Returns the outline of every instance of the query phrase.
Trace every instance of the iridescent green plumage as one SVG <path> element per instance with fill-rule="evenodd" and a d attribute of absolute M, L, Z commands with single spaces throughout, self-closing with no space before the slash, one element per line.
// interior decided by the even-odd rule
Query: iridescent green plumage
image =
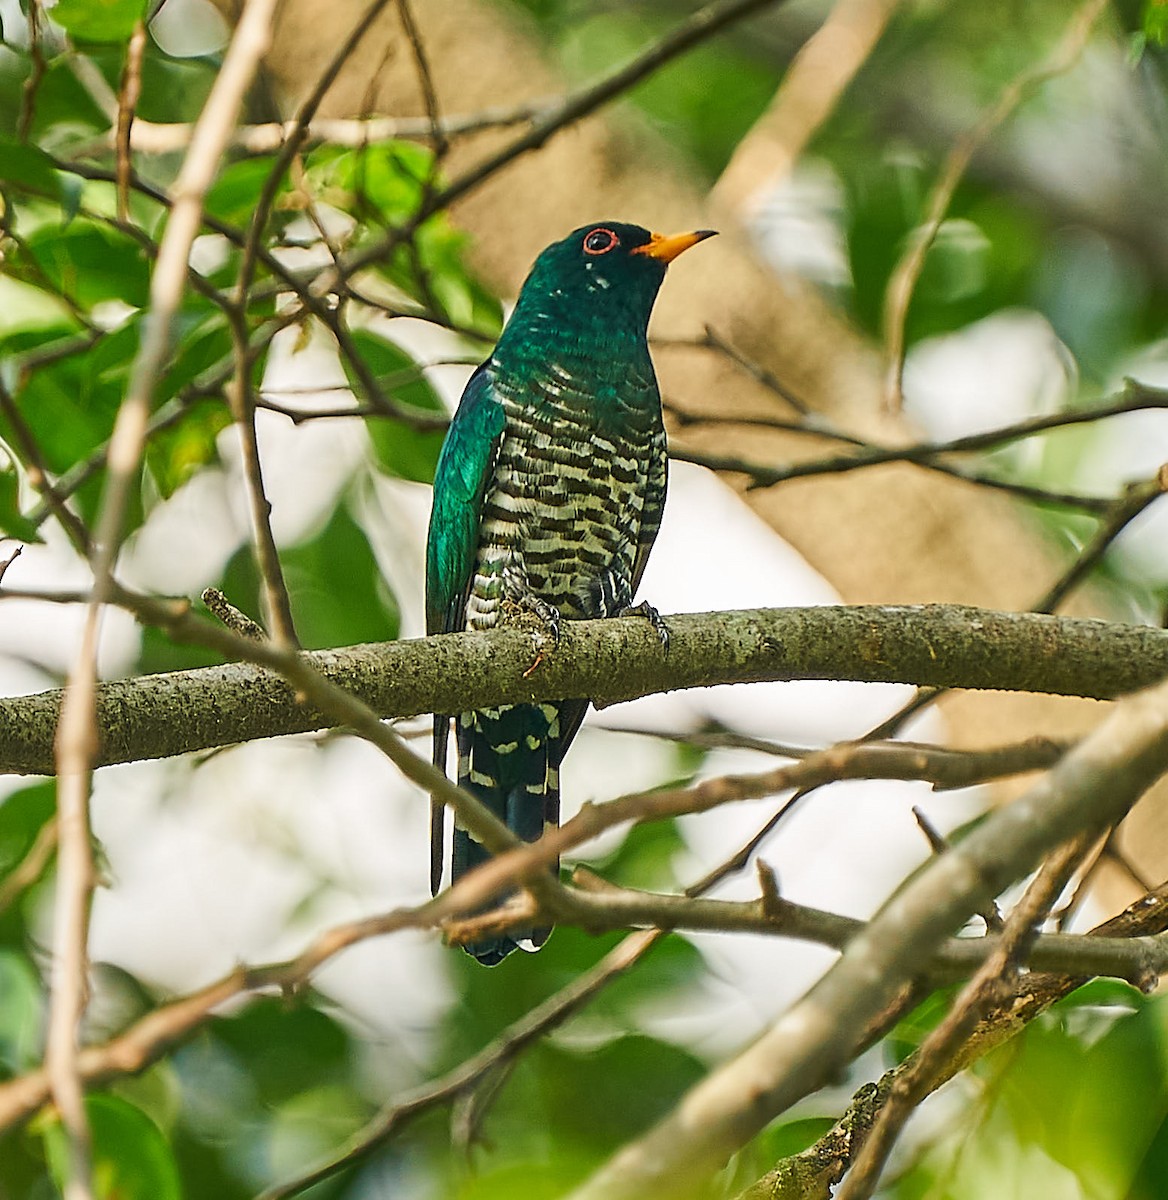
<path fill-rule="evenodd" d="M 471 376 L 448 434 L 437 467 L 427 554 L 427 628 L 430 633 L 492 628 L 508 602 L 537 610 L 551 620 L 614 616 L 630 608 L 660 523 L 666 488 L 666 450 L 658 389 L 647 345 L 647 322 L 668 261 L 709 233 L 662 238 L 636 226 L 608 221 L 583 227 L 541 253 L 492 356 Z M 571 699 L 543 705 L 521 705 L 456 715 L 460 781 L 528 841 L 559 820 L 559 765 L 586 712 L 587 700 Z M 452 878 L 456 879 L 487 856 L 465 831 L 455 829 Z M 467 948 L 482 962 L 496 963 L 520 943 L 502 936 Z M 435 891 L 440 883 L 443 847 L 442 813 L 434 810 L 431 881 Z M 434 761 L 445 767 L 449 718 L 435 717 Z M 539 945 L 548 931 L 530 931 L 529 940 Z"/>

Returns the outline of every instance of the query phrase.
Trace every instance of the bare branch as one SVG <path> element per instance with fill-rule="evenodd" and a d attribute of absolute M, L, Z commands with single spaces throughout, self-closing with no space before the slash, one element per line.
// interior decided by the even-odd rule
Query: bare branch
<path fill-rule="evenodd" d="M 142 65 L 147 39 L 146 22 L 139 18 L 127 45 L 126 59 L 119 91 L 115 135 L 116 172 L 117 176 L 117 212 L 119 220 L 124 222 L 129 220 L 129 198 L 132 172 L 131 151 L 131 133 L 141 92 Z"/>
<path fill-rule="evenodd" d="M 1057 45 L 1046 60 L 1023 71 L 1004 88 L 998 99 L 952 148 L 930 197 L 928 214 L 890 278 L 885 295 L 884 324 L 888 363 L 885 402 L 890 409 L 901 408 L 905 345 L 905 320 L 914 289 L 926 256 L 937 235 L 956 190 L 975 152 L 1027 97 L 1036 87 L 1071 68 L 1082 54 L 1094 23 L 1107 6 L 1106 0 L 1086 0 L 1072 15 Z"/>
<path fill-rule="evenodd" d="M 704 466 L 711 470 L 746 475 L 750 480 L 748 490 L 770 487 L 798 478 L 818 475 L 839 474 L 852 470 L 877 465 L 877 457 L 842 456 L 785 466 L 775 466 L 733 456 L 708 453 L 673 445 L 670 449 L 671 458 Z M 1075 509 L 1095 516 L 1105 516 L 1115 503 L 1111 498 L 1064 492 L 1004 479 L 928 457 L 910 460 L 922 467 L 974 485 L 1002 491 L 1028 501 Z M 897 454 L 880 452 L 880 461 L 896 461 L 903 456 Z"/>
<path fill-rule="evenodd" d="M 1164 464 L 1151 479 L 1141 483 L 1129 485 L 1116 500 L 1089 542 L 1085 545 L 1070 566 L 1048 592 L 1033 605 L 1033 612 L 1054 612 L 1078 584 L 1082 582 L 1101 561 L 1109 548 L 1129 524 L 1168 490 L 1168 464 Z"/>
<path fill-rule="evenodd" d="M 563 989 L 513 1023 L 482 1050 L 439 1079 L 422 1086 L 393 1103 L 357 1132 L 340 1152 L 300 1176 L 265 1190 L 256 1200 L 284 1200 L 362 1159 L 398 1134 L 412 1118 L 434 1106 L 452 1102 L 476 1088 L 485 1077 L 513 1062 L 528 1046 L 572 1017 L 612 981 L 629 971 L 659 939 L 658 934 L 636 933 L 625 939 L 596 964 Z"/>
<path fill-rule="evenodd" d="M 423 40 L 412 13 L 408 0 L 396 0 L 400 20 L 413 54 L 429 125 L 429 138 L 433 146 L 436 159 L 441 159 L 447 154 L 448 144 L 443 127 L 439 103 Z"/>
<path fill-rule="evenodd" d="M 249 0 L 198 123 L 196 132 L 175 186 L 175 202 L 151 279 L 151 306 L 125 398 L 119 408 L 110 445 L 108 481 L 99 516 L 93 558 L 94 581 L 86 612 L 80 647 L 63 696 L 56 741 L 59 846 L 56 900 L 53 921 L 53 961 L 44 1064 L 54 1100 L 61 1114 L 70 1147 L 65 1200 L 82 1200 L 92 1192 L 89 1136 L 78 1059 L 77 1035 L 86 999 L 88 914 L 94 877 L 88 815 L 90 775 L 98 744 L 96 720 L 96 658 L 102 609 L 114 592 L 112 571 L 122 536 L 125 512 L 145 438 L 152 394 L 170 345 L 170 326 L 185 287 L 189 249 L 199 228 L 202 199 L 218 168 L 222 147 L 234 123 L 243 94 L 266 47 L 274 0 Z"/>
<path fill-rule="evenodd" d="M 28 27 L 29 53 L 32 69 L 21 87 L 21 101 L 17 129 L 17 137 L 22 142 L 27 140 L 35 117 L 37 97 L 47 66 L 41 35 L 41 0 L 29 0 L 25 10 Z"/>
<path fill-rule="evenodd" d="M 1104 403 L 1035 416 L 991 430 L 943 441 L 924 441 L 901 446 L 884 446 L 846 432 L 821 414 L 808 412 L 798 420 L 771 416 L 751 418 L 706 414 L 694 415 L 666 405 L 683 426 L 721 424 L 775 429 L 843 443 L 855 448 L 855 452 L 801 461 L 764 476 L 761 467 L 757 473 L 760 487 L 793 479 L 844 473 L 892 463 L 905 462 L 927 467 L 939 466 L 933 460 L 951 455 L 995 448 L 1030 437 L 1133 412 L 1168 408 L 1168 391 L 1128 379 L 1117 399 Z M 719 339 L 685 344 L 725 349 L 730 360 L 793 406 L 802 403 L 777 380 Z"/>
<path fill-rule="evenodd" d="M 865 1084 L 853 1098 L 851 1105 L 827 1134 L 806 1151 L 778 1163 L 774 1169 L 735 1198 L 741 1200 L 827 1200 L 831 1187 L 842 1177 L 852 1159 L 860 1150 L 900 1074 L 913 1068 L 914 1054 L 884 1075 L 876 1084 Z M 1028 1023 L 1086 982 L 1086 977 L 1074 967 L 1069 975 L 1032 972 L 1018 981 L 980 1022 L 974 1034 L 933 1080 L 934 1089 L 1021 1031 Z M 1168 884 L 1142 896 L 1125 911 L 1092 930 L 1082 941 L 1106 940 L 1114 943 L 1127 939 L 1142 942 L 1154 941 L 1168 925 Z M 1144 991 L 1155 984 L 1153 977 L 1139 981 Z"/>
<path fill-rule="evenodd" d="M 745 1051 L 707 1076 L 652 1131 L 627 1145 L 571 1195 L 573 1200 L 641 1200 L 659 1195 L 684 1196 L 764 1126 L 853 1056 L 857 1034 L 954 928 L 1057 845 L 1081 832 L 1097 830 L 1119 819 L 1168 764 L 1168 683 L 1122 702 L 1104 722 L 1021 799 L 993 813 L 950 852 L 932 861 L 888 902 L 868 927 L 851 941 L 836 964 L 810 992 Z"/>
<path fill-rule="evenodd" d="M 352 148 L 395 139 L 414 140 L 432 139 L 436 133 L 430 118 L 372 116 L 360 118 L 316 118 L 304 128 L 302 145 L 323 143 Z M 446 139 L 527 123 L 564 103 L 561 97 L 548 97 L 541 100 L 485 108 L 476 112 L 442 118 L 436 132 Z M 182 123 L 163 124 L 139 120 L 135 122 L 132 133 L 132 146 L 135 151 L 150 154 L 169 154 L 186 148 L 189 143 L 193 126 Z M 232 145 L 251 154 L 264 154 L 279 150 L 298 128 L 295 120 L 240 126 L 233 132 Z M 73 153 L 80 156 L 107 148 L 111 144 L 108 136 L 97 141 L 80 145 Z"/>
<path fill-rule="evenodd" d="M 1095 839 L 1085 834 L 1054 852 L 1007 919 L 998 944 L 960 994 L 947 1015 L 925 1038 L 909 1067 L 898 1075 L 859 1155 L 835 1200 L 869 1200 L 885 1162 L 910 1113 L 931 1091 L 960 1044 L 970 1036 L 996 994 L 1012 982 L 1027 948 L 1035 939 L 1037 930 Z"/>
<path fill-rule="evenodd" d="M 302 659 L 387 718 L 585 695 L 604 705 L 668 690 L 726 683 L 809 678 L 911 683 L 1111 698 L 1150 684 L 1168 673 L 1168 633 L 1150 627 L 937 605 L 901 607 L 813 607 L 669 616 L 671 640 L 668 656 L 642 620 L 631 619 L 565 623 L 560 643 L 533 674 L 525 675 L 537 653 L 532 633 L 518 627 L 314 652 Z M 300 700 L 275 670 L 236 664 L 103 683 L 98 690 L 100 745 L 95 765 L 162 757 L 253 739 L 332 727 L 336 722 Z M 0 771 L 49 775 L 53 769 L 51 747 L 61 702 L 59 690 L 0 700 Z M 252 657 L 247 644 L 191 613 L 187 603 L 128 597 L 119 596 L 140 618 L 231 658 Z M 42 594 L 0 589 L 2 597 L 43 598 Z M 48 597 L 78 601 L 79 595 Z"/>

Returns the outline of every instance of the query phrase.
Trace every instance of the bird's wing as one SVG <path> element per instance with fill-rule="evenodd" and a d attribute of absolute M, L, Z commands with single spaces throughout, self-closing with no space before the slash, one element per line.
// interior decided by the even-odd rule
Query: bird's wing
<path fill-rule="evenodd" d="M 436 470 L 426 558 L 426 622 L 428 634 L 457 631 L 463 627 L 466 603 L 473 576 L 484 497 L 497 460 L 505 424 L 504 410 L 493 393 L 490 375 L 484 363 L 468 381 L 441 452 Z M 431 892 L 436 892 L 441 878 L 444 836 L 444 805 L 436 798 L 431 801 Z M 449 715 L 435 713 L 433 731 L 433 763 L 444 770 L 449 729 Z"/>
<path fill-rule="evenodd" d="M 426 621 L 428 634 L 461 631 L 478 543 L 483 502 L 497 460 L 505 423 L 504 410 L 495 396 L 485 363 L 476 371 L 467 384 L 443 446 L 436 469 L 426 562 Z"/>

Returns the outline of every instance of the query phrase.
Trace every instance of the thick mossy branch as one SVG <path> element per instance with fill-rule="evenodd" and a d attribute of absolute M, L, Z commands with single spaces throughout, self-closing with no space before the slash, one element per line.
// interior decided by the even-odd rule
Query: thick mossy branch
<path fill-rule="evenodd" d="M 588 697 L 601 706 L 653 693 L 730 683 L 804 679 L 831 679 L 1035 692 L 1109 699 L 1155 682 L 1168 674 L 1168 633 L 1158 629 L 1095 621 L 937 605 L 906 607 L 821 607 L 748 610 L 669 616 L 670 646 L 666 653 L 649 623 L 636 618 L 567 623 L 555 648 L 538 629 L 515 627 L 484 634 L 459 634 L 314 652 L 306 655 L 318 671 L 387 718 L 555 698 Z M 293 689 L 273 670 L 239 663 L 102 684 L 97 702 L 101 746 L 96 765 L 165 757 L 254 739 L 326 728 L 332 721 L 299 701 Z M 50 774 L 61 692 L 0 699 L 0 772 Z"/>

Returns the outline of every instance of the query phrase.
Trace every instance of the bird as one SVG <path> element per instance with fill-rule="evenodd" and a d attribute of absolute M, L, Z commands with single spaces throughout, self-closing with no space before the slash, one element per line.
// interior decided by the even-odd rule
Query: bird
<path fill-rule="evenodd" d="M 428 634 L 492 629 L 515 608 L 536 613 L 555 640 L 561 622 L 641 613 L 667 644 L 667 630 L 654 608 L 633 601 L 662 520 L 667 488 L 667 453 L 659 390 L 646 338 L 650 315 L 670 261 L 716 232 L 709 229 L 664 236 L 637 225 L 607 220 L 579 227 L 538 255 L 491 355 L 471 374 L 445 438 L 436 467 L 426 555 L 426 621 Z M 508 705 L 433 717 L 433 763 L 445 772 L 451 716 L 455 725 L 458 782 L 492 810 L 518 837 L 531 842 L 559 821 L 561 763 L 585 716 L 588 700 Z M 495 965 L 517 948 L 539 949 L 550 928 L 487 937 L 463 947 L 482 964 Z M 490 855 L 456 820 L 452 850 L 452 884 Z M 431 815 L 431 892 L 436 895 L 444 872 L 445 808 L 435 797 Z"/>

